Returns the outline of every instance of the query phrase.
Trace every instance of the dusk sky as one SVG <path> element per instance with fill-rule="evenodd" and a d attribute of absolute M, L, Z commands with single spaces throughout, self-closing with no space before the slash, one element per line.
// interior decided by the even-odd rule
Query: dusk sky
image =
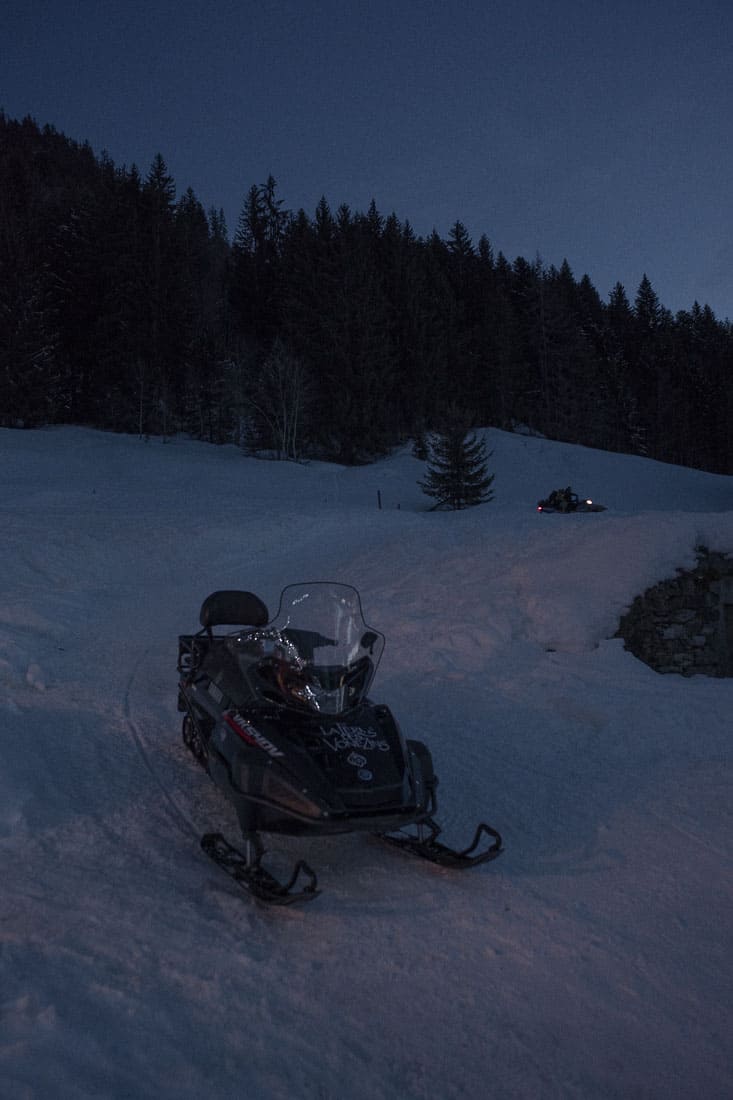
<path fill-rule="evenodd" d="M 733 4 L 728 0 L 544 0 L 424 2 L 324 0 L 213 0 L 209 4 L 187 0 L 81 0 L 56 4 L 14 0 L 4 3 L 0 39 L 0 106 L 10 118 L 33 117 L 145 174 L 160 151 L 181 195 L 190 185 L 205 207 L 223 207 L 232 237 L 247 190 L 273 174 L 286 209 L 313 211 L 322 195 L 335 211 L 342 202 L 364 211 L 373 197 L 381 214 L 395 213 L 423 237 L 434 229 L 445 238 L 455 220 L 463 221 L 475 242 L 485 232 L 496 252 L 557 265 L 566 257 L 577 279 L 587 273 L 604 300 L 619 280 L 632 301 L 645 272 L 663 304 L 674 311 L 707 302 L 720 319 L 733 318 Z"/>

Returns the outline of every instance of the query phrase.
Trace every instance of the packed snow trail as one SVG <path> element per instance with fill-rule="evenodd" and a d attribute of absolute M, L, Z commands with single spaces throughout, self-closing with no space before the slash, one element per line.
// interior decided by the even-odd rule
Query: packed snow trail
<path fill-rule="evenodd" d="M 362 470 L 256 461 L 227 448 L 58 429 L 39 432 L 1 431 L 0 712 L 0 1091 L 14 1098 L 312 1098 L 543 1097 L 723 1099 L 732 1095 L 730 723 L 733 681 L 657 676 L 611 639 L 620 613 L 637 592 L 693 562 L 696 543 L 733 553 L 732 479 L 491 431 L 496 501 L 463 514 L 430 513 L 415 484 L 423 469 L 407 452 Z M 199 851 L 198 837 L 212 828 L 236 838 L 236 820 L 180 742 L 175 669 L 178 634 L 195 628 L 202 598 L 217 587 L 252 588 L 274 612 L 284 583 L 326 577 L 358 586 L 367 620 L 387 633 L 387 647 L 371 694 L 391 705 L 407 736 L 421 737 L 434 752 L 446 840 L 459 842 L 482 816 L 501 829 L 507 849 L 499 861 L 453 874 L 356 835 L 313 841 L 271 838 L 286 862 L 304 854 L 317 870 L 324 894 L 301 910 L 267 910 L 249 900 Z M 537 516 L 533 504 L 556 484 L 569 483 L 602 499 L 610 511 L 596 516 Z"/>

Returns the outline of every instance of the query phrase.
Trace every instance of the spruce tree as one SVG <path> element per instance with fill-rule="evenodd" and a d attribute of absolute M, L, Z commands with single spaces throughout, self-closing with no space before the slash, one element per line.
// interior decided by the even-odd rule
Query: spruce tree
<path fill-rule="evenodd" d="M 487 463 L 492 452 L 486 452 L 485 440 L 477 438 L 474 432 L 470 430 L 466 416 L 456 409 L 450 409 L 444 427 L 431 437 L 426 477 L 417 483 L 423 492 L 435 500 L 434 509 L 441 507 L 457 510 L 487 502 L 493 498 L 491 487 L 495 476 L 488 473 Z"/>

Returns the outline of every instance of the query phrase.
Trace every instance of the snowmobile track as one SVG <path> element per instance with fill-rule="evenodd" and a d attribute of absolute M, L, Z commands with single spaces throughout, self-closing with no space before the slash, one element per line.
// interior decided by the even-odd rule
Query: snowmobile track
<path fill-rule="evenodd" d="M 140 756 L 147 770 L 161 791 L 171 811 L 171 815 L 183 833 L 193 835 L 199 843 L 201 833 L 178 804 L 163 781 L 152 763 L 139 727 L 132 716 L 130 703 L 132 688 L 139 668 L 147 655 L 146 650 L 138 659 L 127 681 L 123 703 L 123 711 L 126 724 Z"/>

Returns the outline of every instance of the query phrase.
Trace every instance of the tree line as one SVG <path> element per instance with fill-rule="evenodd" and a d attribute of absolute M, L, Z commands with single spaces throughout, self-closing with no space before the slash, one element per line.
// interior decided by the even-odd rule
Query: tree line
<path fill-rule="evenodd" d="M 180 196 L 160 154 L 144 176 L 29 118 L 17 122 L 0 113 L 0 425 L 9 426 L 73 423 L 142 434 L 179 432 L 293 458 L 315 456 L 351 464 L 370 461 L 409 439 L 419 441 L 442 427 L 448 407 L 462 409 L 474 425 L 529 430 L 557 439 L 731 474 L 733 327 L 699 302 L 674 315 L 663 306 L 645 275 L 631 300 L 619 282 L 604 302 L 587 276 L 577 279 L 566 260 L 558 266 L 495 254 L 487 235 L 474 242 L 458 219 L 446 237 L 417 237 L 408 221 L 381 214 L 373 201 L 365 213 L 320 202 L 313 213 L 286 210 L 273 178 L 249 188 L 231 241 L 222 210 L 205 210 L 191 189 Z"/>

